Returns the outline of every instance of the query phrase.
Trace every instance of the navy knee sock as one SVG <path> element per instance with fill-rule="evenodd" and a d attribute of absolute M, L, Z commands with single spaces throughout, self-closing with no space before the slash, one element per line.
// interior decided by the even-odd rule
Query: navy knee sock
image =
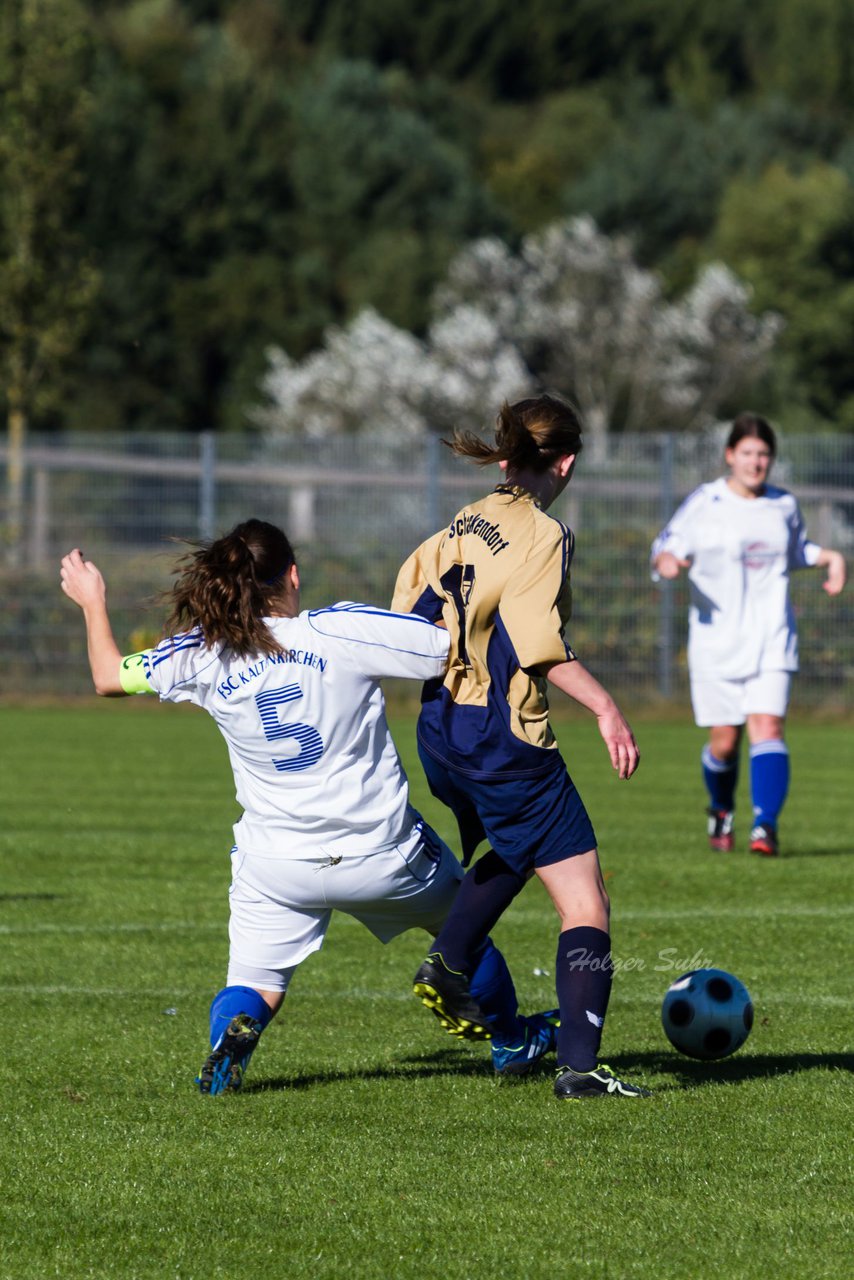
<path fill-rule="evenodd" d="M 259 993 L 251 987 L 234 985 L 225 987 L 215 996 L 210 1008 L 210 1047 L 215 1048 L 233 1017 L 241 1013 L 247 1014 L 260 1023 L 263 1030 L 272 1018 L 273 1012 Z"/>
<path fill-rule="evenodd" d="M 450 911 L 430 950 L 441 954 L 446 967 L 454 971 L 471 975 L 477 963 L 477 954 L 497 921 L 525 884 L 527 878 L 514 870 L 492 850 L 488 850 L 465 875 Z"/>
<path fill-rule="evenodd" d="M 609 998 L 613 973 L 609 934 L 593 926 L 579 926 L 562 932 L 559 938 L 556 965 L 556 986 L 561 1018 L 557 1044 L 557 1061 L 559 1066 L 568 1066 L 581 1073 L 594 1069 L 597 1064 L 603 1026 Z"/>
<path fill-rule="evenodd" d="M 733 811 L 735 806 L 735 794 L 738 778 L 739 755 L 728 761 L 721 760 L 714 756 L 708 743 L 703 749 L 701 758 L 703 778 L 709 795 L 710 807 L 717 810 Z"/>

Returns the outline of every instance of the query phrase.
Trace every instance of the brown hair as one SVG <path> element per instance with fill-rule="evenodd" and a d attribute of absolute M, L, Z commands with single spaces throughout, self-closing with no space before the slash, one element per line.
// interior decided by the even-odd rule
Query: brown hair
<path fill-rule="evenodd" d="M 238 525 L 231 532 L 183 556 L 174 571 L 179 576 L 168 596 L 172 607 L 163 632 L 169 636 L 196 626 L 201 628 L 207 647 L 222 643 L 240 657 L 258 654 L 272 655 L 280 649 L 262 618 L 271 613 L 282 591 L 284 576 L 295 562 L 293 550 L 284 532 L 276 526 L 257 519 L 250 519 Z"/>
<path fill-rule="evenodd" d="M 577 410 L 565 401 L 549 394 L 508 404 L 504 401 L 496 421 L 495 444 L 491 446 L 472 432 L 455 431 L 452 441 L 443 441 L 457 454 L 468 458 L 481 466 L 506 461 L 509 470 L 530 469 L 536 472 L 544 472 L 561 456 L 580 453 L 583 446 L 581 417 Z"/>
<path fill-rule="evenodd" d="M 726 442 L 726 449 L 734 449 L 743 438 L 757 438 L 767 445 L 770 450 L 772 457 L 776 456 L 777 446 L 776 437 L 772 427 L 763 417 L 749 412 L 743 412 L 735 418 Z"/>

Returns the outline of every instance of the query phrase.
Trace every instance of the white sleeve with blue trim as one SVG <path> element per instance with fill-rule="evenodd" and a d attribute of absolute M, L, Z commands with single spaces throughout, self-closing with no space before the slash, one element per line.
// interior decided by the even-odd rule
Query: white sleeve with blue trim
<path fill-rule="evenodd" d="M 696 552 L 696 536 L 697 522 L 707 503 L 709 486 L 705 484 L 695 489 L 680 505 L 666 526 L 655 538 L 651 550 L 651 560 L 654 562 L 658 555 L 666 551 L 681 559 L 692 558 Z M 653 570 L 653 580 L 658 581 L 659 575 Z"/>
<path fill-rule="evenodd" d="M 806 526 L 797 500 L 793 499 L 793 508 L 791 522 L 791 537 L 789 553 L 789 569 L 794 570 L 815 567 L 822 548 L 808 538 Z"/>
<path fill-rule="evenodd" d="M 155 647 L 144 654 L 145 673 L 150 685 L 163 701 L 178 702 L 189 701 L 201 706 L 201 699 L 198 694 L 198 675 L 200 670 L 208 668 L 217 658 L 207 649 L 200 628 L 195 628 L 189 632 L 166 638 Z"/>
<path fill-rule="evenodd" d="M 342 602 L 326 608 L 310 611 L 307 616 L 312 630 L 327 639 L 335 641 L 349 664 L 369 678 L 399 677 L 420 680 L 426 680 L 443 675 L 446 669 L 449 644 L 448 632 L 414 614 L 401 614 L 358 603 Z"/>

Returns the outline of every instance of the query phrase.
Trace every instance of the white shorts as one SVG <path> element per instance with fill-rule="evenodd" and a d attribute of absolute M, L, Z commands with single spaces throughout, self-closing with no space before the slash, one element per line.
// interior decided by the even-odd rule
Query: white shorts
<path fill-rule="evenodd" d="M 701 727 L 744 724 L 750 714 L 764 714 L 785 717 L 788 705 L 792 673 L 785 671 L 768 671 L 749 678 L 726 680 L 691 679 L 691 694 L 695 723 Z"/>
<path fill-rule="evenodd" d="M 244 985 L 275 991 L 285 990 L 292 970 L 323 944 L 333 909 L 344 912 L 364 924 L 384 944 L 410 928 L 422 928 L 434 934 L 442 927 L 464 873 L 461 865 L 441 839 L 426 825 L 404 844 L 390 849 L 335 858 L 325 855 L 303 860 L 261 857 L 232 850 L 232 884 L 230 890 L 230 951 L 227 985 Z"/>

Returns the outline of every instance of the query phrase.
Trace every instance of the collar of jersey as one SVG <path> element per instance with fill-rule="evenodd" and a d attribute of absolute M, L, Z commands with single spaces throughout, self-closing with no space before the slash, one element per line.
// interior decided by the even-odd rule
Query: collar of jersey
<path fill-rule="evenodd" d="M 541 500 L 523 487 L 519 485 L 500 484 L 495 487 L 494 493 L 498 494 L 510 496 L 515 499 L 525 498 L 529 500 L 537 507 L 541 508 Z"/>

